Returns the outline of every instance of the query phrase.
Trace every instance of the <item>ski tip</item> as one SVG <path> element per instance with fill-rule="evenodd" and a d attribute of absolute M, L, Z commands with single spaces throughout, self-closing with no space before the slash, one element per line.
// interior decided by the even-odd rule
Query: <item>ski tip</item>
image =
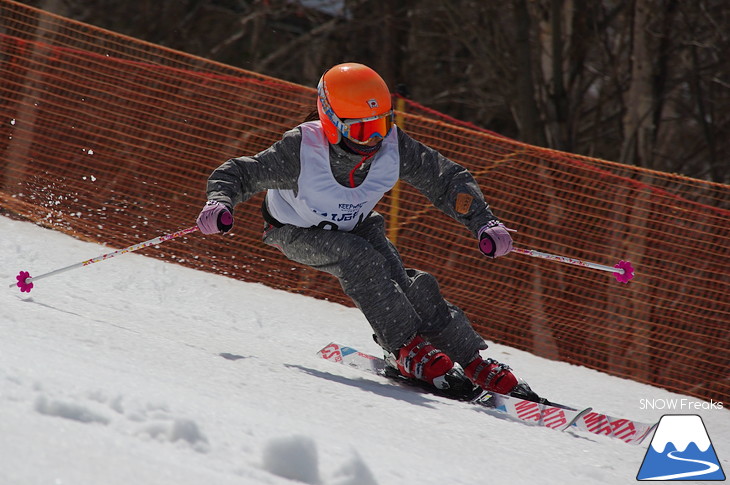
<path fill-rule="evenodd" d="M 575 415 L 565 426 L 560 429 L 560 431 L 566 431 L 577 425 L 578 421 L 589 413 L 593 411 L 593 407 L 590 407 L 577 411 Z M 565 409 L 567 408 L 562 408 Z"/>
<path fill-rule="evenodd" d="M 334 342 L 330 342 L 330 343 L 326 345 L 316 353 L 319 355 L 323 352 L 334 347 L 339 347 L 339 345 Z"/>

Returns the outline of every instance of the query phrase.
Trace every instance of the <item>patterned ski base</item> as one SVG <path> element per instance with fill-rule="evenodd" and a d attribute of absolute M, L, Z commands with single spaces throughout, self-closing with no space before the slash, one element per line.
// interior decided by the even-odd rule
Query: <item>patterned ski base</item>
<path fill-rule="evenodd" d="M 578 430 L 619 439 L 630 444 L 640 444 L 655 428 L 656 424 L 642 423 L 627 419 L 613 417 L 592 411 L 592 408 L 580 410 L 560 404 L 547 405 L 500 394 L 476 391 L 476 396 L 468 398 L 452 396 L 446 396 L 462 400 L 494 410 L 526 423 L 558 430 Z M 330 343 L 316 354 L 328 361 L 341 364 L 374 374 L 388 377 L 384 359 L 335 343 Z M 402 378 L 397 381 L 423 388 L 422 383 L 415 383 L 411 380 Z M 440 394 L 438 390 L 433 389 L 434 394 Z"/>

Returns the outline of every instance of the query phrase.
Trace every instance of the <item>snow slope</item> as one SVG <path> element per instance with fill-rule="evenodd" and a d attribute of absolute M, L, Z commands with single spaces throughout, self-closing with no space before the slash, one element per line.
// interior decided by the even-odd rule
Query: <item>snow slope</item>
<path fill-rule="evenodd" d="M 72 484 L 87 485 L 290 484 L 300 482 L 325 485 L 420 484 L 621 484 L 634 482 L 649 442 L 637 447 L 601 437 L 556 432 L 500 419 L 471 406 L 399 388 L 380 378 L 320 360 L 314 353 L 332 340 L 377 353 L 366 321 L 355 309 L 188 269 L 132 253 L 39 281 L 29 295 L 7 287 L 21 269 L 37 275 L 111 251 L 31 224 L 0 217 L 0 362 L 0 485 Z M 642 409 L 641 399 L 679 399 L 683 396 L 563 363 L 552 362 L 506 347 L 492 344 L 489 355 L 510 363 L 538 391 L 552 399 L 646 421 L 658 420 L 664 411 Z M 702 416 L 724 469 L 730 472 L 730 414 L 729 410 L 687 411 Z"/>

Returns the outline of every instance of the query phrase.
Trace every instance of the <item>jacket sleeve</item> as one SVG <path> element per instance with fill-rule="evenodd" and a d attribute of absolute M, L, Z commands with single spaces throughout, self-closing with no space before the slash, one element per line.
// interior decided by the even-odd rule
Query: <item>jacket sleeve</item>
<path fill-rule="evenodd" d="M 221 202 L 231 210 L 239 203 L 244 202 L 257 193 L 268 189 L 297 190 L 297 183 L 300 171 L 300 158 L 301 132 L 299 128 L 294 128 L 283 135 L 282 139 L 263 151 L 251 157 L 244 156 L 228 160 L 212 172 L 207 183 L 207 199 Z"/>
<path fill-rule="evenodd" d="M 477 182 L 471 173 L 462 166 L 450 160 L 435 150 L 415 140 L 400 129 L 398 142 L 401 161 L 401 179 L 413 186 L 432 202 L 434 206 L 464 225 L 476 236 L 481 227 L 497 219 L 490 209 Z"/>

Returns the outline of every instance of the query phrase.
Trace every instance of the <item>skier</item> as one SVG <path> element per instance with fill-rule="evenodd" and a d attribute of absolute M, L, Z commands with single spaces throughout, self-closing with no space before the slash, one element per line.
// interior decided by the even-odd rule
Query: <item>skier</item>
<path fill-rule="evenodd" d="M 454 385 L 453 374 L 466 375 L 473 384 L 491 392 L 536 397 L 524 383 L 516 378 L 509 367 L 479 354 L 488 347 L 461 310 L 443 298 L 436 279 L 427 272 L 406 268 L 393 244 L 385 237 L 383 217 L 372 209 L 399 178 L 415 187 L 443 212 L 465 225 L 477 237 L 479 250 L 492 259 L 512 251 L 512 239 L 506 227 L 492 214 L 475 179 L 466 169 L 414 139 L 394 125 L 390 91 L 381 76 L 363 64 L 346 63 L 329 68 L 319 80 L 317 102 L 318 120 L 305 122 L 283 134 L 283 138 L 255 156 L 229 159 L 213 172 L 207 181 L 207 201 L 196 222 L 203 234 L 225 233 L 233 227 L 233 207 L 261 191 L 267 191 L 262 208 L 264 223 L 263 241 L 281 251 L 289 259 L 336 276 L 345 292 L 361 310 L 372 327 L 375 339 L 402 375 L 424 381 L 444 390 Z"/>

